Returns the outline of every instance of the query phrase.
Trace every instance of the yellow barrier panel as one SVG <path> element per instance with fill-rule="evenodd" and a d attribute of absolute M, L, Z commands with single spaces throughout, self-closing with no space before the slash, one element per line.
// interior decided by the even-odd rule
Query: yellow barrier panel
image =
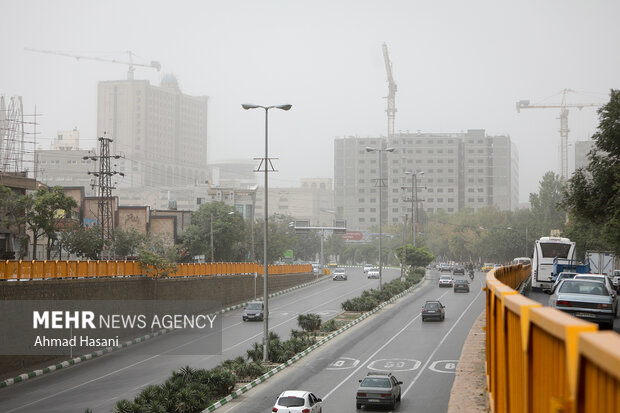
<path fill-rule="evenodd" d="M 0 266 L 0 280 L 62 279 L 106 277 L 120 277 L 144 275 L 145 272 L 137 261 L 1 261 Z M 261 274 L 265 271 L 263 265 L 256 263 L 201 263 L 191 264 L 183 263 L 177 265 L 177 271 L 169 276 L 176 277 L 207 276 L 212 275 L 253 275 L 257 273 Z M 311 265 L 270 265 L 268 270 L 270 275 L 308 273 L 313 271 Z"/>
<path fill-rule="evenodd" d="M 487 380 L 490 407 L 492 412 L 551 412 L 555 413 L 608 412 L 620 411 L 620 336 L 614 332 L 597 332 L 598 325 L 571 316 L 561 311 L 540 304 L 520 295 L 503 283 L 517 287 L 529 274 L 529 268 L 518 265 L 489 271 L 486 278 L 486 339 Z"/>
<path fill-rule="evenodd" d="M 580 355 L 579 366 L 579 383 L 577 403 L 577 413 L 596 412 L 620 412 L 620 360 L 617 356 L 617 351 L 620 347 L 620 336 L 613 332 L 582 333 L 579 338 L 579 351 Z"/>

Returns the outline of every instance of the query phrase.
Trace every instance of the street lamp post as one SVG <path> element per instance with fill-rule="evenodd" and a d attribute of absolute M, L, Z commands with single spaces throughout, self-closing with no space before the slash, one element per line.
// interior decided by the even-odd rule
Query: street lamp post
<path fill-rule="evenodd" d="M 382 190 L 383 186 L 382 169 L 382 162 L 383 152 L 392 152 L 396 149 L 392 147 L 381 149 L 374 148 L 370 147 L 366 147 L 367 152 L 379 152 L 379 177 L 378 181 L 379 191 L 379 290 L 382 290 Z"/>
<path fill-rule="evenodd" d="M 287 111 L 291 109 L 292 105 L 288 104 L 281 105 L 265 106 L 250 104 L 242 104 L 243 109 L 247 110 L 252 109 L 261 108 L 265 110 L 265 156 L 262 162 L 264 167 L 264 253 L 263 257 L 264 265 L 264 283 L 263 287 L 264 303 L 264 323 L 263 352 L 263 362 L 268 362 L 269 331 L 268 322 L 269 318 L 268 295 L 268 221 L 268 176 L 270 161 L 268 157 L 268 113 L 269 109 L 275 108 Z"/>

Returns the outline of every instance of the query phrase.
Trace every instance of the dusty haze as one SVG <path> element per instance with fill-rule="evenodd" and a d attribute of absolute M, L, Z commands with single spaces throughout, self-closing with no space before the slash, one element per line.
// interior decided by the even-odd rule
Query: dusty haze
<path fill-rule="evenodd" d="M 38 143 L 45 150 L 58 129 L 79 128 L 82 148 L 90 149 L 95 143 L 97 81 L 126 78 L 126 66 L 23 51 L 27 47 L 124 60 L 123 50 L 131 50 L 139 56 L 138 63 L 161 61 L 163 71 L 137 67 L 135 79 L 147 79 L 158 86 L 163 73 L 174 73 L 185 94 L 210 96 L 208 160 L 262 157 L 264 149 L 263 112 L 242 110 L 240 103 L 272 104 L 291 103 L 294 108 L 288 112 L 274 111 L 270 116 L 270 156 L 281 158 L 269 182 L 275 186 L 296 186 L 300 177 L 333 177 L 333 139 L 342 135 L 375 136 L 387 134 L 386 105 L 387 85 L 381 45 L 387 42 L 397 87 L 395 131 L 456 132 L 483 127 L 490 135 L 509 134 L 520 151 L 520 201 L 526 201 L 529 193 L 537 191 L 539 180 L 548 169 L 559 173 L 559 109 L 515 111 L 516 100 L 529 99 L 533 103 L 560 104 L 558 92 L 567 87 L 581 92 L 569 96 L 569 103 L 607 101 L 609 88 L 620 88 L 620 2 L 616 1 L 379 1 L 108 1 L 0 1 L 2 14 L 1 35 L 0 95 L 23 95 L 25 113 L 41 112 Z M 585 140 L 594 132 L 599 121 L 594 108 L 569 111 L 570 140 Z"/>

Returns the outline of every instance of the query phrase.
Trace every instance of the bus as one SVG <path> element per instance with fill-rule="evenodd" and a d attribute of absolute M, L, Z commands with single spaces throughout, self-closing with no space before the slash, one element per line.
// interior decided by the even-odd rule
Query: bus
<path fill-rule="evenodd" d="M 514 258 L 512 261 L 512 265 L 516 265 L 521 264 L 525 266 L 526 265 L 530 265 L 531 263 L 531 259 L 527 257 L 517 257 L 519 258 Z"/>
<path fill-rule="evenodd" d="M 557 262 L 567 264 L 575 261 L 575 242 L 571 242 L 569 238 L 555 237 L 543 237 L 536 241 L 534 251 L 532 262 L 532 281 L 531 286 L 533 291 L 540 291 L 550 289 L 552 285 L 552 279 L 554 268 L 554 261 L 557 257 Z"/>

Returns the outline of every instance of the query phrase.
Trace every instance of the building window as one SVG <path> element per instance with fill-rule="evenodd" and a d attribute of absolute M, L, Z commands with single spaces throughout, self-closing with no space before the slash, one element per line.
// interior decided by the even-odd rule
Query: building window
<path fill-rule="evenodd" d="M 362 212 L 361 213 L 365 212 L 365 208 L 358 208 L 358 212 Z"/>
<path fill-rule="evenodd" d="M 376 208 L 370 208 L 370 212 L 372 213 L 376 213 Z"/>

